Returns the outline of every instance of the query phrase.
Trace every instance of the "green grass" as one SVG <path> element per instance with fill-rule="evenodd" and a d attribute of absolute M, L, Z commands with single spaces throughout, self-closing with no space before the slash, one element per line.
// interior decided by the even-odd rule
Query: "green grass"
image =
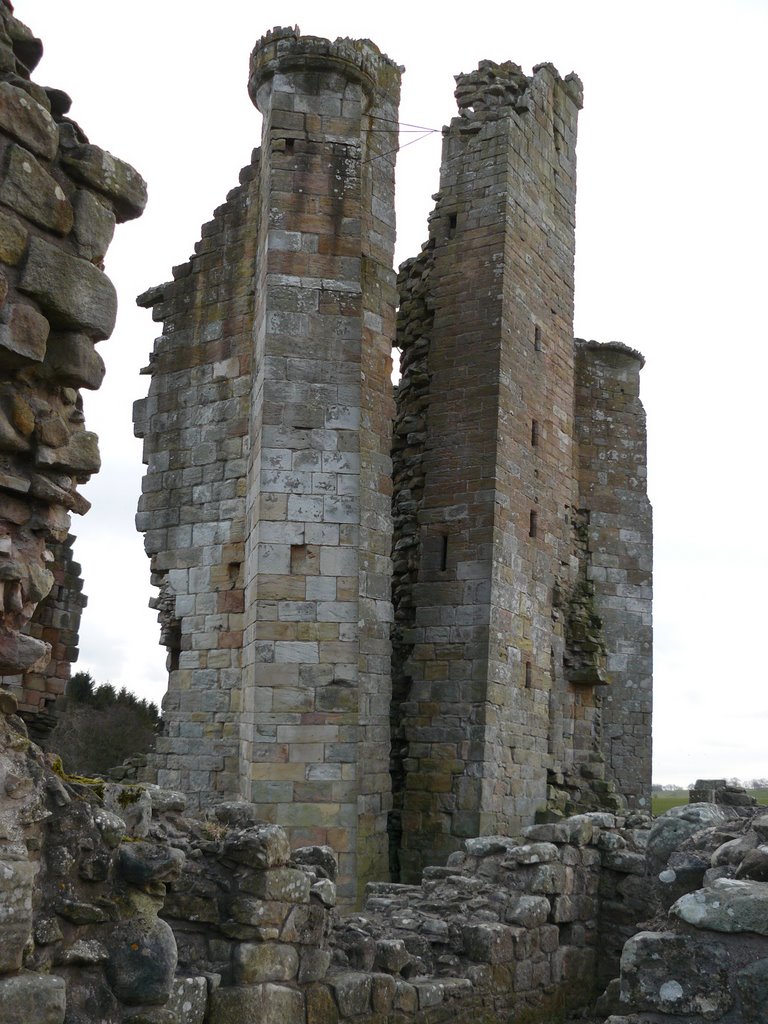
<path fill-rule="evenodd" d="M 652 813 L 656 816 L 664 813 L 673 807 L 688 803 L 688 790 L 673 791 L 675 792 L 654 793 L 652 796 Z M 764 789 L 748 789 L 747 792 L 752 796 L 756 798 L 758 803 L 763 806 L 768 806 L 768 790 Z"/>

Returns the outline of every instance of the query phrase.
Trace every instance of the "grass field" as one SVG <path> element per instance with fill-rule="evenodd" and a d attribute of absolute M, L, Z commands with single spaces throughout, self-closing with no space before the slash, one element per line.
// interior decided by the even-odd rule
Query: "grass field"
<path fill-rule="evenodd" d="M 652 797 L 652 814 L 659 815 L 673 807 L 688 803 L 688 790 L 673 791 L 675 792 L 654 793 Z M 750 789 L 746 791 L 752 796 L 755 797 L 760 805 L 768 806 L 768 790 L 764 789 Z"/>

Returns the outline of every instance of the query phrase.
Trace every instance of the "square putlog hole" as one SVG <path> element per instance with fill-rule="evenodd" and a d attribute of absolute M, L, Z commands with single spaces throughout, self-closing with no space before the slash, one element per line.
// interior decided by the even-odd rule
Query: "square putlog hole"
<path fill-rule="evenodd" d="M 291 574 L 302 575 L 319 575 L 320 571 L 320 567 L 319 546 L 315 545 L 301 544 L 296 545 L 291 545 L 290 558 L 290 570 Z"/>

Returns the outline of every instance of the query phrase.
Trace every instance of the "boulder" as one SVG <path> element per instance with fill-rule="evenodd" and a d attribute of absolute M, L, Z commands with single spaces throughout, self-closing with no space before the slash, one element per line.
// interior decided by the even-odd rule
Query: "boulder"
<path fill-rule="evenodd" d="M 163 1005 L 171 994 L 177 960 L 177 950 L 175 938 L 169 925 L 158 918 L 147 920 L 141 913 L 132 918 L 124 921 L 114 928 L 106 943 L 110 956 L 106 966 L 107 979 L 116 997 L 126 1005 Z"/>
<path fill-rule="evenodd" d="M 671 854 L 688 838 L 703 828 L 725 822 L 729 818 L 720 807 L 713 804 L 699 803 L 672 808 L 656 819 L 649 837 L 647 851 L 649 866 L 652 871 L 658 872 L 665 866 Z"/>
<path fill-rule="evenodd" d="M 621 1003 L 630 1007 L 635 1011 L 652 1011 L 677 1016 L 687 1014 L 701 1014 L 709 1019 L 721 1016 L 730 1008 L 732 1000 L 728 982 L 729 957 L 725 947 L 718 943 L 703 945 L 690 936 L 664 932 L 640 932 L 627 941 L 621 954 Z"/>
<path fill-rule="evenodd" d="M 682 896 L 671 908 L 671 913 L 685 922 L 698 928 L 728 933 L 751 932 L 768 936 L 768 885 L 756 881 L 722 878 L 715 881 L 710 887 Z"/>
<path fill-rule="evenodd" d="M 7 1024 L 63 1024 L 66 1006 L 66 988 L 64 979 L 56 976 L 25 972 L 15 976 L 0 978 L 0 1021 Z"/>

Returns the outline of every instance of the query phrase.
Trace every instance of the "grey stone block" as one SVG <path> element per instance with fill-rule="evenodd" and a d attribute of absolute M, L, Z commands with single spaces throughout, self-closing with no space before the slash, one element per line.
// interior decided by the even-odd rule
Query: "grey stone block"
<path fill-rule="evenodd" d="M 20 275 L 19 289 L 37 299 L 52 325 L 84 331 L 96 340 L 109 337 L 114 327 L 117 305 L 115 289 L 107 277 L 92 264 L 66 253 L 61 249 L 39 238 L 31 238 L 28 257 Z"/>

